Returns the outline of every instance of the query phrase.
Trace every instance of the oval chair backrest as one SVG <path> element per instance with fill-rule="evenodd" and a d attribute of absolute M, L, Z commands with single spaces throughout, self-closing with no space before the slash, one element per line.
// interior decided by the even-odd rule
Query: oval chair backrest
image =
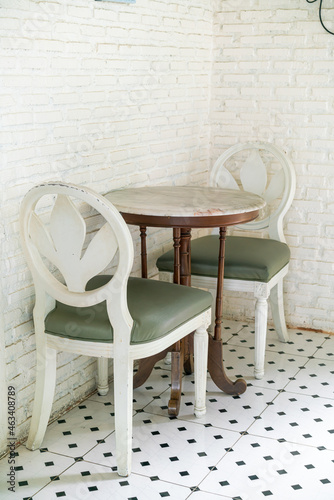
<path fill-rule="evenodd" d="M 113 205 L 102 196 L 88 188 L 60 182 L 48 182 L 34 187 L 26 194 L 21 205 L 20 224 L 22 243 L 34 281 L 37 296 L 41 293 L 46 293 L 57 301 L 76 307 L 87 307 L 106 301 L 110 320 L 113 326 L 125 322 L 131 330 L 132 321 L 127 304 L 127 283 L 133 262 L 133 245 L 131 235 L 125 221 Z M 86 234 L 86 223 L 71 199 L 71 197 L 84 202 L 95 209 L 106 221 L 95 235 L 82 255 L 84 241 Z M 118 249 L 118 261 L 117 268 L 110 281 L 100 288 L 89 291 L 85 290 L 87 282 L 105 269 L 112 260 Z M 35 212 L 38 200 L 47 195 L 57 195 L 50 217 L 49 231 Z M 48 268 L 43 258 L 44 257 L 61 272 L 66 284 L 61 283 Z"/>
<path fill-rule="evenodd" d="M 210 176 L 210 185 L 223 188 L 236 189 L 242 189 L 262 196 L 268 204 L 280 198 L 279 203 L 262 219 L 257 220 L 238 226 L 239 229 L 250 230 L 250 231 L 268 229 L 270 238 L 285 242 L 283 230 L 283 219 L 292 203 L 296 188 L 295 172 L 292 163 L 285 153 L 273 144 L 265 142 L 248 142 L 246 143 L 236 144 L 224 152 L 216 161 L 212 169 Z M 241 152 L 248 150 L 250 152 L 249 156 L 243 164 L 240 170 L 240 180 L 239 185 L 226 165 L 231 158 Z M 267 169 L 266 164 L 262 161 L 259 151 L 264 151 L 270 154 L 279 163 L 280 167 L 268 183 Z"/>

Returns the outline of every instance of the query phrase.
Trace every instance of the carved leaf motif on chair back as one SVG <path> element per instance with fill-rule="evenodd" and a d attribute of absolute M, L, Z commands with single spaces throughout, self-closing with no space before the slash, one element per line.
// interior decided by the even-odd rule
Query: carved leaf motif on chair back
<path fill-rule="evenodd" d="M 84 251 L 84 246 L 87 230 L 85 221 L 79 211 L 69 197 L 62 195 L 58 195 L 55 202 L 50 218 L 49 231 L 35 212 L 31 215 L 29 231 L 31 240 L 42 255 L 58 269 L 62 275 L 69 290 L 73 292 L 83 292 L 89 279 L 98 274 L 106 268 L 116 254 L 118 247 L 116 238 L 110 224 L 106 222 L 95 234 Z"/>
<path fill-rule="evenodd" d="M 266 207 L 260 211 L 259 217 L 254 221 L 237 227 L 239 229 L 253 231 L 268 229 L 270 237 L 285 242 L 282 225 L 283 218 L 293 199 L 295 181 L 293 168 L 290 161 L 281 150 L 268 143 L 255 142 L 239 144 L 229 149 L 220 156 L 213 167 L 210 178 L 211 185 L 229 189 L 245 190 L 262 196 L 266 202 Z"/>

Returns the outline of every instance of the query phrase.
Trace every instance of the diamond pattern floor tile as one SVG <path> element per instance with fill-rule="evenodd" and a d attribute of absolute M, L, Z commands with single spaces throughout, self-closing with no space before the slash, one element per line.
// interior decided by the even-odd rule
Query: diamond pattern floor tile
<path fill-rule="evenodd" d="M 15 463 L 13 465 L 15 468 L 15 492 L 9 491 L 6 477 L 9 471 L 8 456 L 0 461 L 0 496 L 1 500 L 13 499 L 16 500 L 28 498 L 60 475 L 64 471 L 74 463 L 74 459 L 68 457 L 45 451 L 43 449 L 32 451 L 26 449 L 25 446 L 21 446 L 16 450 Z"/>
<path fill-rule="evenodd" d="M 56 500 L 60 498 L 71 500 L 138 500 L 161 500 L 161 498 L 165 498 L 177 500 L 186 500 L 192 491 L 188 488 L 161 481 L 157 476 L 147 477 L 133 474 L 129 477 L 122 478 L 109 468 L 101 465 L 80 461 L 68 469 L 60 476 L 59 480 L 54 482 L 34 496 L 34 500 Z"/>
<path fill-rule="evenodd" d="M 42 446 L 50 451 L 66 455 L 72 457 L 80 457 L 96 445 L 98 441 L 106 437 L 115 430 L 114 423 L 114 409 L 113 405 L 102 405 L 94 401 L 87 400 L 53 423 L 48 427 L 43 441 Z"/>
<path fill-rule="evenodd" d="M 329 337 L 323 334 L 315 332 L 302 331 L 297 329 L 288 329 L 289 341 L 285 343 L 280 341 L 274 328 L 269 327 L 267 332 L 266 347 L 267 351 L 283 352 L 287 354 L 291 354 L 309 356 L 313 355 L 317 350 Z M 240 331 L 234 334 L 228 341 L 228 345 L 234 345 L 242 347 L 248 347 L 254 350 L 255 340 L 255 331 L 254 324 L 243 327 Z"/>
<path fill-rule="evenodd" d="M 330 361 L 334 361 L 334 335 L 329 335 L 331 336 L 325 336 L 325 341 L 321 346 L 318 351 L 314 354 L 314 358 L 321 359 L 325 359 Z"/>
<path fill-rule="evenodd" d="M 263 378 L 258 380 L 254 378 L 254 351 L 248 348 L 224 345 L 224 365 L 227 376 L 233 380 L 242 377 L 250 385 L 258 387 L 275 389 L 278 390 L 283 389 L 290 379 L 296 375 L 300 369 L 308 360 L 307 357 L 288 354 L 281 352 L 267 351 L 265 359 L 265 373 Z"/>
<path fill-rule="evenodd" d="M 290 341 L 284 344 L 279 342 L 273 329 L 268 332 L 265 373 L 262 380 L 254 380 L 254 326 L 245 323 L 223 321 L 224 364 L 227 375 L 233 380 L 242 376 L 247 382 L 247 391 L 239 396 L 229 396 L 221 392 L 208 375 L 207 396 L 207 414 L 199 420 L 194 415 L 194 384 L 192 375 L 183 376 L 183 394 L 178 418 L 168 418 L 167 406 L 170 395 L 170 366 L 160 361 L 145 384 L 134 391 L 134 418 L 132 450 L 133 472 L 129 478 L 121 478 L 116 471 L 113 393 L 112 387 L 107 395 L 102 397 L 95 394 L 48 427 L 41 451 L 31 452 L 21 445 L 16 451 L 16 492 L 8 492 L 5 480 L 9 465 L 7 456 L 0 461 L 0 498 L 18 500 L 36 499 L 103 500 L 110 498 L 117 500 L 146 500 L 166 498 L 181 500 L 214 500 L 220 498 L 235 500 L 260 500 L 267 497 L 275 499 L 333 500 L 334 493 L 334 337 L 314 332 L 290 330 Z"/>
<path fill-rule="evenodd" d="M 319 450 L 315 448 L 264 438 L 252 435 L 246 435 L 233 447 L 233 451 L 229 452 L 199 486 L 201 490 L 225 495 L 229 497 L 245 500 L 258 500 L 268 498 L 278 500 L 283 498 L 290 499 L 296 498 L 309 500 L 317 498 L 324 500 L 329 500 L 333 498 L 334 490 L 333 464 L 334 456 L 334 451 Z"/>
<path fill-rule="evenodd" d="M 332 361 L 315 358 L 308 360 L 303 369 L 301 369 L 289 383 L 285 388 L 290 392 L 297 392 L 314 396 L 315 397 L 321 397 L 334 399 L 334 360 Z"/>
<path fill-rule="evenodd" d="M 284 392 L 279 395 L 250 428 L 248 432 L 266 437 L 278 439 L 282 438 L 288 441 L 316 447 L 325 447 L 334 451 L 334 401 L 323 398 L 313 398 L 312 396 L 302 395 L 289 392 Z"/>
<path fill-rule="evenodd" d="M 209 473 L 210 467 L 214 466 L 226 452 L 240 437 L 239 433 L 228 431 L 221 432 L 221 430 L 214 427 L 197 424 L 193 422 L 185 422 L 177 418 L 169 418 L 142 412 L 134 417 L 133 437 L 132 450 L 133 448 L 132 467 L 133 472 L 150 477 L 156 475 L 162 480 L 189 487 L 193 487 Z M 114 433 L 106 439 L 104 443 L 97 446 L 85 456 L 85 460 L 111 466 L 115 463 L 109 455 L 110 451 L 115 449 Z"/>
<path fill-rule="evenodd" d="M 278 391 L 270 389 L 254 387 L 248 387 L 245 393 L 239 396 L 230 396 L 221 392 L 209 376 L 207 383 L 207 412 L 205 416 L 198 420 L 194 414 L 194 382 L 192 376 L 185 376 L 183 380 L 182 391 L 182 396 L 179 419 L 213 425 L 213 426 L 240 432 L 245 431 L 254 421 L 257 417 L 277 395 Z M 161 397 L 150 404 L 145 409 L 146 412 L 163 415 L 166 414 L 170 391 L 166 391 Z"/>

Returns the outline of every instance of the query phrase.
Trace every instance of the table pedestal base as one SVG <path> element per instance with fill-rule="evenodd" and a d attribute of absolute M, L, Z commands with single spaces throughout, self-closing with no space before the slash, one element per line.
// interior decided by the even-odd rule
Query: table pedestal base
<path fill-rule="evenodd" d="M 239 379 L 233 382 L 227 377 L 223 365 L 223 347 L 221 337 L 222 313 L 222 299 L 224 268 L 225 244 L 226 228 L 221 226 L 219 234 L 220 245 L 218 259 L 218 271 L 215 327 L 214 338 L 209 334 L 208 370 L 212 379 L 219 389 L 230 395 L 239 395 L 245 392 L 247 385 L 244 379 Z M 171 397 L 168 404 L 168 415 L 177 416 L 179 412 L 181 396 L 182 378 L 183 369 L 187 375 L 193 373 L 193 333 L 175 344 L 175 345 L 151 357 L 140 360 L 138 371 L 133 380 L 134 388 L 141 386 L 148 378 L 156 362 L 164 358 L 168 352 L 172 351 L 171 374 Z M 190 228 L 173 228 L 174 254 L 174 282 L 187 286 L 191 286 L 191 251 L 190 247 L 191 233 Z M 146 226 L 141 226 L 142 277 L 147 278 Z"/>
<path fill-rule="evenodd" d="M 223 347 L 221 339 L 215 340 L 209 333 L 209 341 L 208 364 L 208 370 L 210 374 L 212 379 L 219 389 L 230 395 L 239 395 L 245 392 L 247 385 L 244 379 L 239 379 L 234 382 L 229 379 L 226 374 L 223 365 Z"/>

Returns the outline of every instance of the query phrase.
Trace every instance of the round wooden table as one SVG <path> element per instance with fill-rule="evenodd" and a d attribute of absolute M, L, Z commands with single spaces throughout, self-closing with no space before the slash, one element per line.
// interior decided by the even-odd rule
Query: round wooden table
<path fill-rule="evenodd" d="M 146 228 L 151 227 L 173 228 L 174 260 L 174 283 L 191 286 L 191 228 L 219 228 L 220 250 L 217 256 L 218 268 L 217 291 L 214 335 L 209 335 L 208 369 L 212 379 L 218 387 L 226 393 L 235 395 L 242 394 L 246 389 L 246 382 L 242 379 L 232 382 L 226 375 L 223 364 L 223 350 L 221 336 L 222 310 L 222 299 L 226 226 L 240 224 L 254 220 L 265 205 L 265 201 L 258 195 L 241 191 L 208 187 L 186 186 L 150 186 L 117 190 L 108 192 L 105 197 L 114 204 L 128 224 L 140 226 L 141 239 L 142 277 L 147 278 Z M 186 342 L 177 343 L 172 349 L 171 398 L 168 405 L 168 414 L 177 415 L 179 411 L 181 392 L 181 384 L 183 367 L 187 373 L 192 373 L 192 336 L 188 336 Z M 138 371 L 134 378 L 134 388 L 143 384 L 150 374 L 155 363 L 166 355 L 166 350 L 158 355 L 140 360 Z"/>

